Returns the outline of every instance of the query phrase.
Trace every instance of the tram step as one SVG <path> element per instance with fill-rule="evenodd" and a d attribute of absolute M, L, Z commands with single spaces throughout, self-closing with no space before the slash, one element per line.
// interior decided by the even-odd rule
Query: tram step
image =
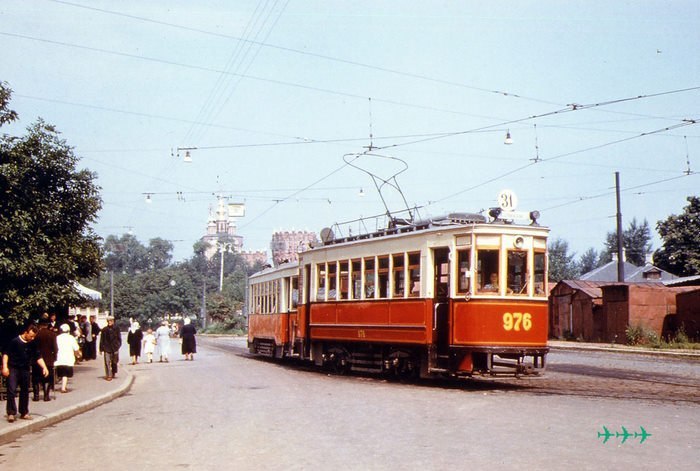
<path fill-rule="evenodd" d="M 442 368 L 429 368 L 429 373 L 448 373 L 449 371 L 448 369 Z"/>
<path fill-rule="evenodd" d="M 374 373 L 381 372 L 381 368 L 379 366 L 378 368 L 358 367 L 354 365 L 352 365 L 352 371 L 370 373 Z"/>

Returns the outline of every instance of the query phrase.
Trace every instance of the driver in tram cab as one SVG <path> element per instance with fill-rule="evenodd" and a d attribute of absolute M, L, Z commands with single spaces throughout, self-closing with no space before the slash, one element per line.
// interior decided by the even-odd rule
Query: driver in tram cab
<path fill-rule="evenodd" d="M 498 274 L 494 272 L 495 273 L 491 273 L 490 277 L 490 281 L 487 283 L 482 287 L 482 291 L 491 292 L 498 292 L 499 290 L 498 278 Z"/>

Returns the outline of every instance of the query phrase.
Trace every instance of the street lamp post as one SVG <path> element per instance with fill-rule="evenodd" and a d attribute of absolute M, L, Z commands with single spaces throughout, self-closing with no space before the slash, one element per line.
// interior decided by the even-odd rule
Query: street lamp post
<path fill-rule="evenodd" d="M 219 288 L 219 292 L 223 291 L 222 290 L 223 284 L 224 264 L 224 260 L 225 252 L 227 252 L 230 248 L 230 244 L 228 243 L 220 243 L 219 245 L 221 253 L 220 272 Z"/>

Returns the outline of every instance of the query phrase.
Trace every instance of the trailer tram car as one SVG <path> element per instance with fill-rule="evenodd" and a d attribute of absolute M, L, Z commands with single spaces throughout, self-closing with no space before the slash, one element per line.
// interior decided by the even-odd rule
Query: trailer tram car
<path fill-rule="evenodd" d="M 486 218 L 479 214 L 452 214 L 445 217 L 353 237 L 329 239 L 299 255 L 299 261 L 264 270 L 249 277 L 248 311 L 249 315 L 248 345 L 251 352 L 278 358 L 287 357 L 310 361 L 342 372 L 350 370 L 422 377 L 447 376 L 455 377 L 540 374 L 544 369 L 547 349 L 547 228 L 538 226 L 534 218 L 530 224 Z"/>

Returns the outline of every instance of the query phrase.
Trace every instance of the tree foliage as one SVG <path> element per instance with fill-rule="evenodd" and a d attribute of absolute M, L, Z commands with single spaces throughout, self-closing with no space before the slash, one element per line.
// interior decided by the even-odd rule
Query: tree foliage
<path fill-rule="evenodd" d="M 96 175 L 90 171 L 77 169 L 78 159 L 54 127 L 40 119 L 29 127 L 25 136 L 17 137 L 4 134 L 0 137 L 0 318 L 20 324 L 30 317 L 43 311 L 78 302 L 80 298 L 72 283 L 79 278 L 93 276 L 99 272 L 101 261 L 99 238 L 91 227 L 101 207 L 99 188 L 94 182 Z M 11 92 L 4 82 L 0 87 L 0 125 L 13 121 L 17 114 L 7 108 Z"/>
<path fill-rule="evenodd" d="M 585 274 L 591 271 L 600 266 L 600 255 L 595 249 L 591 247 L 583 254 L 581 256 L 578 263 L 578 270 L 580 274 Z"/>
<path fill-rule="evenodd" d="M 161 238 L 154 238 L 149 241 L 148 247 L 144 246 L 133 234 L 123 234 L 120 238 L 112 234 L 106 238 L 104 243 L 105 263 L 105 270 L 116 273 L 127 273 L 132 274 L 144 272 L 153 269 L 162 269 L 167 267 L 172 259 L 173 243 Z"/>
<path fill-rule="evenodd" d="M 577 265 L 574 261 L 575 253 L 569 253 L 569 247 L 568 242 L 560 238 L 558 238 L 550 242 L 549 247 L 549 279 L 557 282 L 568 279 L 574 279 L 578 277 L 580 273 Z"/>
<path fill-rule="evenodd" d="M 700 274 L 700 197 L 692 196 L 687 198 L 688 204 L 681 215 L 671 215 L 665 220 L 658 222 L 656 228 L 663 241 L 662 247 L 654 253 L 654 259 L 655 265 L 678 276 L 691 276 Z"/>
<path fill-rule="evenodd" d="M 155 326 L 164 319 L 183 316 L 200 317 L 204 297 L 209 321 L 240 330 L 244 325 L 244 319 L 241 315 L 248 275 L 263 268 L 258 264 L 250 268 L 239 254 L 224 252 L 223 277 L 221 281 L 221 253 L 216 253 L 210 260 L 205 257 L 206 244 L 198 242 L 193 245 L 194 254 L 190 259 L 180 263 L 171 264 L 172 243 L 159 238 L 151 239 L 147 248 L 131 234 L 119 236 L 111 235 L 105 239 L 105 265 L 108 271 L 99 278 L 85 283 L 105 293 L 111 292 L 115 315 L 119 320 L 133 318 L 145 326 Z M 103 310 L 110 310 L 110 295 L 103 297 Z M 218 290 L 222 280 L 222 291 Z"/>
<path fill-rule="evenodd" d="M 625 231 L 623 231 L 623 245 L 626 260 L 637 266 L 643 266 L 646 262 L 646 255 L 651 252 L 651 232 L 648 221 L 645 219 L 640 225 L 634 217 Z M 605 250 L 601 255 L 601 260 L 606 263 L 612 260 L 612 254 L 617 252 L 617 231 L 610 231 L 606 237 Z"/>

